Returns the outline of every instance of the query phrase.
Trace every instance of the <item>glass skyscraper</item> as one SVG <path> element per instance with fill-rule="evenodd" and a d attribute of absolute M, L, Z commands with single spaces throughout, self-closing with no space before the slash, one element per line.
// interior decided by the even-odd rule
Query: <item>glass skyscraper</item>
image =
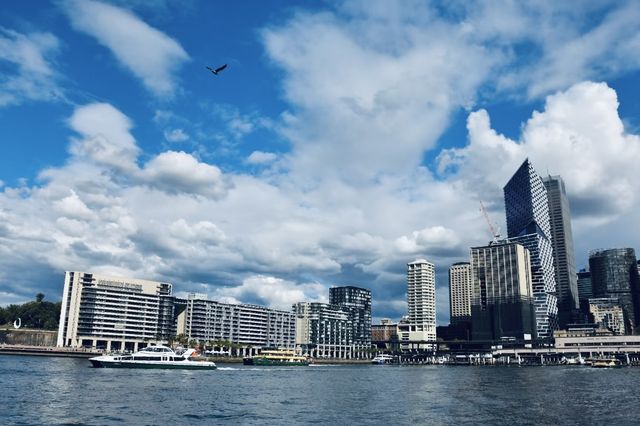
<path fill-rule="evenodd" d="M 520 243 L 529 250 L 531 261 L 531 272 L 533 288 L 537 336 L 541 338 L 551 337 L 553 332 L 557 327 L 557 304 L 555 274 L 552 239 L 547 192 L 541 178 L 536 173 L 530 162 L 527 158 L 504 187 L 504 192 L 507 228 L 509 241 Z"/>
<path fill-rule="evenodd" d="M 542 179 L 547 191 L 550 221 L 551 239 L 553 247 L 554 267 L 557 293 L 558 315 L 559 328 L 565 328 L 572 320 L 572 316 L 579 307 L 576 268 L 569 204 L 564 182 L 560 176 L 549 176 Z"/>
<path fill-rule="evenodd" d="M 618 249 L 596 250 L 591 252 L 589 258 L 589 264 L 591 275 L 593 296 L 597 298 L 610 297 L 617 298 L 624 312 L 626 327 L 629 332 L 639 325 L 640 315 L 640 287 L 635 250 L 631 248 L 616 248 Z"/>

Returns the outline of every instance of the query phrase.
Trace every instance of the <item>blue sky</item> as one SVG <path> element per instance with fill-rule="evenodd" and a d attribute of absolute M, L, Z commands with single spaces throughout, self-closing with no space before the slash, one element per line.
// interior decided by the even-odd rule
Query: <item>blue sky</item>
<path fill-rule="evenodd" d="M 327 300 L 330 285 L 356 285 L 373 289 L 375 318 L 400 318 L 405 312 L 405 263 L 423 257 L 437 264 L 438 323 L 448 321 L 447 267 L 468 257 L 469 246 L 485 244 L 490 234 L 478 207 L 483 199 L 493 221 L 504 229 L 503 185 L 527 156 L 540 174 L 559 174 L 565 179 L 571 204 L 577 263 L 582 268 L 592 247 L 637 247 L 640 204 L 635 168 L 640 158 L 640 29 L 640 5 L 636 2 L 480 2 L 367 1 L 327 2 L 95 1 L 72 0 L 44 2 L 6 2 L 0 12 L 0 306 L 30 300 L 41 290 L 49 300 L 59 300 L 65 269 L 173 281 L 178 292 L 204 292 L 219 300 L 259 303 L 284 309 L 297 300 Z M 227 63 L 228 68 L 215 77 L 205 67 Z"/>

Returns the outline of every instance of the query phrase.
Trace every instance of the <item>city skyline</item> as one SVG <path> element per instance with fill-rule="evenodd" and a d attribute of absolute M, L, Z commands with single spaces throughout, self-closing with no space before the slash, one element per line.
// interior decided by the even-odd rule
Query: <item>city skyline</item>
<path fill-rule="evenodd" d="M 587 266 L 590 248 L 638 247 L 640 210 L 634 166 L 640 158 L 640 67 L 637 63 L 640 7 L 636 2 L 586 3 L 574 8 L 547 2 L 538 5 L 485 3 L 457 4 L 352 1 L 312 5 L 282 0 L 247 7 L 209 2 L 65 1 L 42 2 L 37 9 L 23 2 L 8 2 L 0 11 L 0 139 L 0 305 L 25 302 L 41 291 L 50 300 L 60 300 L 64 271 L 75 270 L 169 281 L 186 293 L 206 293 L 218 300 L 283 308 L 303 299 L 327 303 L 329 286 L 353 285 L 372 289 L 374 318 L 399 318 L 406 313 L 406 263 L 424 257 L 436 265 L 437 323 L 448 324 L 449 308 L 447 271 L 451 264 L 469 259 L 469 247 L 483 245 L 492 239 L 478 206 L 482 199 L 490 217 L 506 232 L 501 188 L 525 158 L 530 158 L 540 175 L 562 175 L 571 209 L 577 269 Z M 229 65 L 216 76 L 204 68 Z"/>

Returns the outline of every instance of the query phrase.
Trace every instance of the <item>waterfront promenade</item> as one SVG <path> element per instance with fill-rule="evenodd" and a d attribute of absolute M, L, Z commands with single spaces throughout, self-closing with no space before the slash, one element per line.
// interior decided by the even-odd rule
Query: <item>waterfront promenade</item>
<path fill-rule="evenodd" d="M 103 353 L 102 352 L 84 348 L 63 348 L 47 346 L 14 345 L 5 344 L 0 344 L 0 355 L 22 355 L 37 356 L 60 357 L 64 357 L 87 358 L 100 355 Z"/>

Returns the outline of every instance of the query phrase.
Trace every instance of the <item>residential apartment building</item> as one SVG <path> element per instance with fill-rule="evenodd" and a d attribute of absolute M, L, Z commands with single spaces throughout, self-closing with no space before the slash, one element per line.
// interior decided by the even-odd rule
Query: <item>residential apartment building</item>
<path fill-rule="evenodd" d="M 434 264 L 423 259 L 420 259 L 407 264 L 407 293 L 408 311 L 407 322 L 401 322 L 398 326 L 398 334 L 402 348 L 429 348 L 433 345 L 427 342 L 435 342 L 436 334 L 435 268 Z"/>
<path fill-rule="evenodd" d="M 189 294 L 185 301 L 186 309 L 177 318 L 177 333 L 202 342 L 217 342 L 226 341 L 231 343 L 250 347 L 254 350 L 261 348 L 293 348 L 295 344 L 295 315 L 291 312 L 272 309 L 263 306 L 248 304 L 236 304 L 224 303 L 208 299 L 205 294 Z"/>
<path fill-rule="evenodd" d="M 469 262 L 459 262 L 453 264 L 449 269 L 450 323 L 455 324 L 462 322 L 469 322 L 471 319 L 471 304 L 473 293 L 473 287 L 471 277 L 471 267 Z"/>
<path fill-rule="evenodd" d="M 77 271 L 66 271 L 65 276 L 57 343 L 58 347 L 89 347 L 110 350 L 136 350 L 151 343 L 165 342 L 175 334 L 174 303 L 175 299 L 172 295 L 172 285 L 168 283 L 130 278 L 116 277 Z"/>

